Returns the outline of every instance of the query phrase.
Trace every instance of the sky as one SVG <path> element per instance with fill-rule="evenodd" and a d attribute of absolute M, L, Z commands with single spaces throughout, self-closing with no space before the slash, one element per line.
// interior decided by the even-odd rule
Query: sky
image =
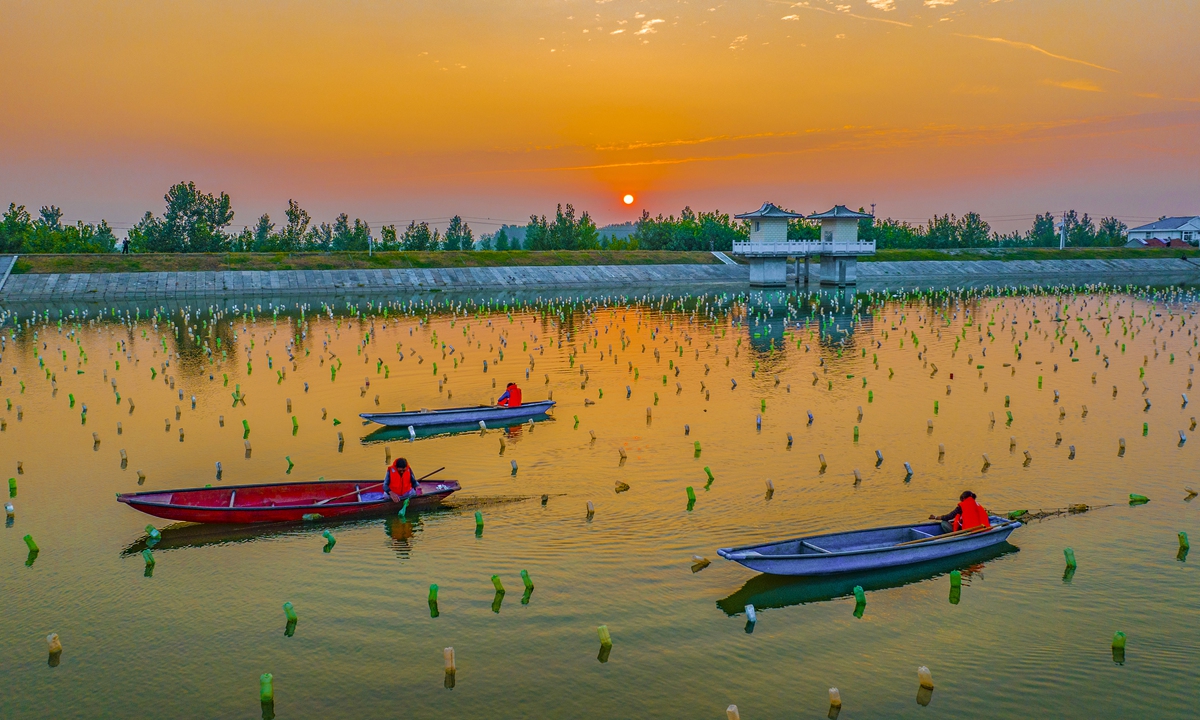
<path fill-rule="evenodd" d="M 998 230 L 1027 229 L 1035 213 L 1071 209 L 1139 224 L 1166 215 L 1200 214 L 1200 10 L 1194 1 L 1068 0 L 464 0 L 350 0 L 0 0 L 0 203 L 61 206 L 68 221 L 105 219 L 122 230 L 148 210 L 161 214 L 168 185 L 193 179 L 203 191 L 230 193 L 239 227 L 267 212 L 278 221 L 292 198 L 320 221 L 344 212 L 379 225 L 465 216 L 479 234 L 570 203 L 602 224 L 683 209 L 746 212 L 767 200 L 801 212 L 876 205 L 877 215 L 923 223 L 933 214 L 979 212 Z"/>

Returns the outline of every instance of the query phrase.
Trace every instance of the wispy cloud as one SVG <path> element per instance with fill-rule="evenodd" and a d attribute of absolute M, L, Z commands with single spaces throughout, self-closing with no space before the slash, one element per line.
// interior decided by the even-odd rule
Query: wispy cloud
<path fill-rule="evenodd" d="M 656 25 L 664 23 L 665 20 L 656 18 L 644 21 L 641 28 L 633 34 L 638 35 L 644 35 L 656 33 Z"/>
<path fill-rule="evenodd" d="M 868 4 L 875 9 L 887 12 L 895 10 L 895 0 L 867 0 Z"/>
<path fill-rule="evenodd" d="M 797 156 L 815 153 L 890 150 L 915 147 L 1007 146 L 1031 143 L 1057 142 L 1142 134 L 1170 130 L 1190 131 L 1200 127 L 1200 116 L 1189 110 L 1191 114 L 1155 113 L 1097 116 L 1023 123 L 1004 123 L 989 125 L 928 125 L 909 127 L 882 127 L 864 126 L 807 130 L 750 137 L 783 136 L 751 147 L 733 145 L 725 152 L 715 149 L 713 153 L 652 157 L 614 157 L 610 155 L 589 161 L 553 163 L 542 165 L 485 169 L 477 168 L 465 174 L 491 174 L 569 172 L 754 160 L 764 158 Z M 740 140 L 743 136 L 719 136 L 710 138 L 688 139 L 605 148 L 619 152 L 626 149 L 696 145 L 703 143 Z M 559 147 L 552 150 L 571 152 L 569 147 Z M 602 149 L 575 147 L 577 151 Z"/>
<path fill-rule="evenodd" d="M 1056 59 L 1114 73 L 1120 73 L 1117 70 L 1083 60 L 1057 54 L 1046 50 L 1033 44 L 1005 39 L 1004 38 L 954 33 L 956 36 L 989 42 L 1002 44 L 1017 48 L 1031 50 Z"/>
<path fill-rule="evenodd" d="M 861 15 L 851 12 L 839 12 L 801 2 L 792 4 L 791 7 L 817 11 L 840 16 L 847 16 L 866 21 L 878 22 L 896 25 L 904 27 L 914 27 L 910 24 L 905 22 L 876 17 L 866 16 Z"/>
<path fill-rule="evenodd" d="M 924 0 L 924 6 L 929 7 L 950 6 L 955 4 L 958 0 Z"/>
<path fill-rule="evenodd" d="M 733 141 L 753 139 L 791 137 L 796 136 L 798 132 L 790 131 L 788 132 L 771 132 L 735 135 L 722 135 L 699 138 L 681 139 L 663 141 L 634 143 L 619 145 L 598 146 L 593 149 L 599 151 L 619 151 L 666 147 L 690 146 L 725 141 Z"/>
<path fill-rule="evenodd" d="M 1064 81 L 1057 81 L 1046 79 L 1045 84 L 1066 89 L 1089 92 L 1104 92 L 1103 88 L 1089 81 L 1081 79 Z"/>

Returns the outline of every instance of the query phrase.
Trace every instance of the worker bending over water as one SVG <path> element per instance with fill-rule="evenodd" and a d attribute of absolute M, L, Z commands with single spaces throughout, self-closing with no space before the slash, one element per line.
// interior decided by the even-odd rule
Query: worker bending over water
<path fill-rule="evenodd" d="M 929 520 L 939 520 L 943 531 L 947 533 L 980 527 L 990 527 L 990 520 L 987 510 L 977 503 L 976 496 L 973 492 L 966 490 L 960 496 L 960 501 L 953 511 L 943 516 L 930 515 Z"/>

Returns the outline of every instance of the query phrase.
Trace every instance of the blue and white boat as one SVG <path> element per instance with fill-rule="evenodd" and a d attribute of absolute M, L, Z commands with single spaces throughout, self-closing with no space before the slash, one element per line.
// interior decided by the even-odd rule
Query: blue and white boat
<path fill-rule="evenodd" d="M 776 575 L 813 576 L 869 571 L 937 560 L 977 551 L 1005 542 L 1010 534 L 1022 524 L 1018 521 L 992 516 L 990 527 L 945 534 L 938 522 L 932 522 L 820 535 L 768 543 L 717 549 L 717 555 L 759 572 Z"/>
<path fill-rule="evenodd" d="M 556 403 L 551 400 L 524 403 L 514 408 L 484 405 L 454 408 L 385 413 L 361 413 L 360 417 L 368 421 L 391 427 L 411 427 L 415 428 L 440 425 L 477 425 L 482 421 L 488 426 L 536 417 L 546 414 Z"/>

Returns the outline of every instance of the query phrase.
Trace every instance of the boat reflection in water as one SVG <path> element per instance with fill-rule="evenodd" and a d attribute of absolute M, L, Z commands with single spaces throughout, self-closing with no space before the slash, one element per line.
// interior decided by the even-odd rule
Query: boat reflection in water
<path fill-rule="evenodd" d="M 425 439 L 427 438 L 472 433 L 478 433 L 481 429 L 477 423 L 459 423 L 457 424 L 414 427 L 411 435 L 407 427 L 395 427 L 381 426 L 360 439 L 363 445 Z M 531 423 L 536 424 L 554 420 L 547 415 L 543 414 L 524 421 L 513 421 L 493 427 L 489 425 L 487 429 L 491 431 L 501 430 L 512 439 L 519 439 Z"/>
<path fill-rule="evenodd" d="M 121 551 L 121 557 L 138 555 L 145 549 L 151 549 L 157 553 L 162 551 L 259 541 L 302 536 L 319 536 L 322 531 L 336 526 L 340 531 L 368 527 L 381 527 L 389 539 L 390 546 L 404 557 L 411 551 L 415 535 L 421 531 L 423 516 L 434 516 L 455 512 L 453 507 L 442 507 L 420 511 L 410 508 L 404 518 L 397 516 L 357 518 L 340 521 L 334 519 L 318 522 L 290 522 L 236 525 L 224 524 L 178 523 L 160 529 L 160 538 L 143 535 Z"/>
<path fill-rule="evenodd" d="M 982 550 L 935 561 L 875 571 L 811 577 L 797 577 L 761 574 L 750 579 L 738 591 L 716 603 L 719 608 L 730 616 L 742 615 L 747 605 L 753 605 L 755 609 L 780 608 L 809 603 L 821 602 L 854 595 L 853 588 L 860 585 L 865 592 L 899 587 L 931 579 L 959 569 L 966 578 L 980 571 L 987 562 L 1017 551 L 1017 547 L 1005 542 Z"/>

